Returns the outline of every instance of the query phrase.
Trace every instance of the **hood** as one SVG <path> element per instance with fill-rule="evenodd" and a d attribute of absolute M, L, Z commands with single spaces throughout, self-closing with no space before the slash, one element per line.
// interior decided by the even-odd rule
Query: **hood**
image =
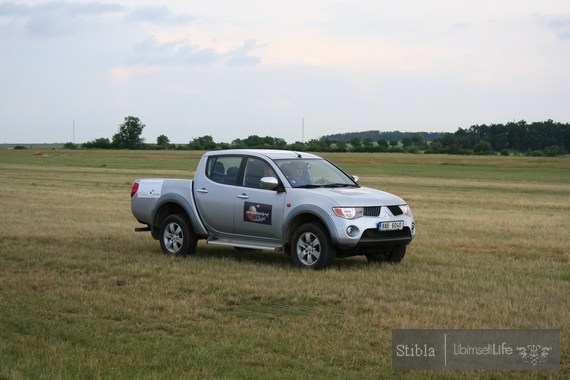
<path fill-rule="evenodd" d="M 304 191 L 313 192 L 327 198 L 336 203 L 340 206 L 355 207 L 363 206 L 402 205 L 407 203 L 403 199 L 390 193 L 367 187 L 351 188 L 324 188 L 306 189 L 298 189 Z"/>

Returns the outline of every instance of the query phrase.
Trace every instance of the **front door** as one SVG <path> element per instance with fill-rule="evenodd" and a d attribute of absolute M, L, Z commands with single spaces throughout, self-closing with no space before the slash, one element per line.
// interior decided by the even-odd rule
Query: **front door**
<path fill-rule="evenodd" d="M 274 190 L 262 189 L 260 183 L 262 177 L 277 177 L 268 163 L 258 158 L 249 157 L 245 163 L 244 173 L 241 180 L 236 189 L 234 212 L 234 224 L 236 234 L 262 240 L 274 241 L 281 241 L 282 236 L 283 216 L 283 209 L 286 196 L 285 192 L 278 192 Z"/>

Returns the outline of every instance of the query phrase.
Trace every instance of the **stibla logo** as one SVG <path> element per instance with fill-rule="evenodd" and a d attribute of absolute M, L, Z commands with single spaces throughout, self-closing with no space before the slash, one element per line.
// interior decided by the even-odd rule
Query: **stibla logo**
<path fill-rule="evenodd" d="M 423 345 L 415 343 L 415 344 L 408 346 L 407 344 L 403 344 L 397 345 L 396 350 L 396 355 L 399 357 L 430 357 L 435 357 L 435 348 L 431 347 L 426 344 Z"/>

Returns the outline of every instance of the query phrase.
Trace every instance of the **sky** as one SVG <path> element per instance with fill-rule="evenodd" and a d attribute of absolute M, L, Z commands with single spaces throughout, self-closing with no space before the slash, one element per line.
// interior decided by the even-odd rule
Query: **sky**
<path fill-rule="evenodd" d="M 251 0 L 192 0 L 0 1 L 0 143 L 82 143 L 103 137 L 111 139 L 127 116 L 137 116 L 145 127 L 142 135 L 149 144 L 164 134 L 174 143 L 185 144 L 198 137 L 209 135 L 217 142 L 228 142 L 253 135 L 283 138 L 288 142 L 307 141 L 331 134 L 360 131 L 451 132 L 474 125 L 553 120 L 562 123 L 570 122 L 570 0 L 301 0 L 273 1 Z"/>

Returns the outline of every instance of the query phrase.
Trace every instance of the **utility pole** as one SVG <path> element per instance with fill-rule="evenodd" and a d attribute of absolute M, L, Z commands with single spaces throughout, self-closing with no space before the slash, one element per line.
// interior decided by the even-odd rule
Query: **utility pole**
<path fill-rule="evenodd" d="M 75 121 L 73 118 L 73 138 L 72 143 L 75 144 Z"/>
<path fill-rule="evenodd" d="M 304 116 L 302 119 L 302 141 L 304 145 L 305 141 L 305 136 L 304 138 L 305 133 L 304 120 Z"/>

